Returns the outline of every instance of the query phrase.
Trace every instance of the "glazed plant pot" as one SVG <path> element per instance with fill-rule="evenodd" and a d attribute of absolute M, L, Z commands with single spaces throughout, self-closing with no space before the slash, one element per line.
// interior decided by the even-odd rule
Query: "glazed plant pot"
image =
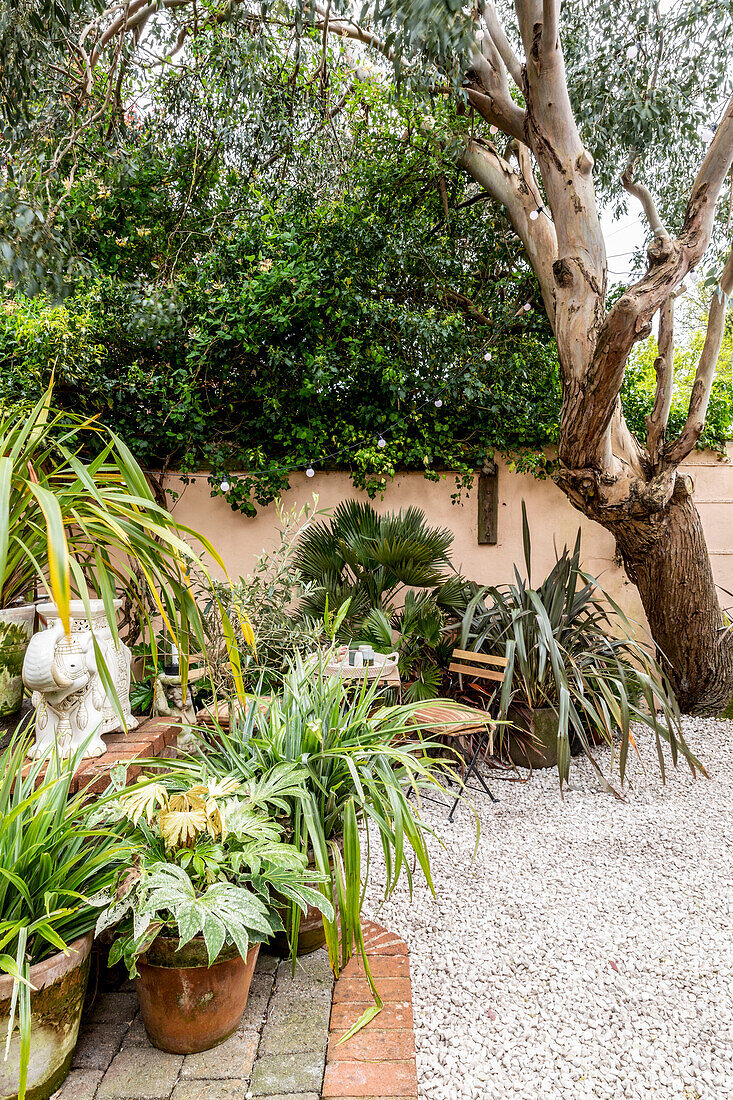
<path fill-rule="evenodd" d="M 76 1044 L 88 978 L 93 932 L 89 933 L 69 945 L 68 956 L 62 952 L 30 968 L 30 981 L 35 988 L 31 995 L 31 1046 L 26 1095 L 27 1100 L 47 1100 L 60 1086 L 68 1074 Z M 17 1100 L 19 1083 L 20 1037 L 16 1012 L 16 1024 L 7 1061 L 0 1060 L 0 1099 Z M 4 974 L 0 979 L 0 1034 L 4 1048 L 9 1020 L 13 980 Z"/>
<path fill-rule="evenodd" d="M 197 1053 L 214 1047 L 226 1040 L 236 1029 L 245 1011 L 251 981 L 259 951 L 260 944 L 253 944 L 244 960 L 235 947 L 226 947 L 210 967 L 203 937 L 198 936 L 179 950 L 177 937 L 159 936 L 138 962 L 138 976 L 135 981 L 144 1024 L 151 1044 L 167 1052 L 181 1054 Z"/>
<path fill-rule="evenodd" d="M 33 632 L 35 616 L 35 604 L 27 604 L 16 607 L 0 609 L 0 717 L 8 717 L 17 713 L 21 707 L 23 691 L 22 671 L 23 661 Z"/>

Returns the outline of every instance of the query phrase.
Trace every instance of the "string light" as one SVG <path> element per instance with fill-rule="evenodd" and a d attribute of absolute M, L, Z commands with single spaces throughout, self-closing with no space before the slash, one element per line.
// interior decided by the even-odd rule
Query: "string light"
<path fill-rule="evenodd" d="M 698 273 L 695 269 L 688 272 L 688 277 L 691 283 L 695 284 L 698 280 Z"/>
<path fill-rule="evenodd" d="M 498 126 L 492 124 L 489 128 L 489 130 L 490 134 L 495 135 L 498 133 Z"/>
<path fill-rule="evenodd" d="M 715 135 L 715 131 L 711 127 L 707 126 L 703 126 L 700 131 L 700 135 L 703 141 L 708 142 L 712 141 Z"/>
<path fill-rule="evenodd" d="M 531 311 L 532 307 L 531 303 L 527 301 L 522 308 L 525 312 L 527 312 Z"/>
<path fill-rule="evenodd" d="M 491 361 L 492 357 L 492 356 L 491 352 L 487 351 L 484 355 L 483 359 L 487 362 Z"/>
<path fill-rule="evenodd" d="M 387 446 L 386 445 L 386 441 L 383 436 L 380 435 L 379 439 L 377 441 L 377 446 L 381 449 L 382 449 Z"/>
<path fill-rule="evenodd" d="M 307 467 L 305 472 L 307 477 L 311 478 L 314 476 L 315 472 L 313 466 L 309 464 L 309 466 Z"/>
<path fill-rule="evenodd" d="M 439 398 L 435 400 L 434 404 L 436 408 L 441 408 L 443 404 L 443 400 Z"/>
<path fill-rule="evenodd" d="M 529 215 L 530 220 L 535 221 L 539 218 L 539 214 L 540 212 L 539 208 L 531 211 Z"/>
<path fill-rule="evenodd" d="M 230 484 L 228 480 L 225 479 L 221 481 L 220 487 L 221 491 L 225 493 L 229 491 L 230 487 Z"/>

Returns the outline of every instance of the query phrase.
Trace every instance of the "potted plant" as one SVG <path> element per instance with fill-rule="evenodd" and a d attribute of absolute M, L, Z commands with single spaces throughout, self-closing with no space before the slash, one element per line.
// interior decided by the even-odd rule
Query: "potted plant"
<path fill-rule="evenodd" d="M 687 747 L 680 729 L 679 710 L 661 665 L 637 638 L 627 617 L 596 580 L 581 569 L 579 532 L 572 554 L 566 547 L 546 578 L 536 589 L 531 586 L 531 539 L 523 503 L 526 582 L 516 572 L 516 584 L 480 587 L 468 604 L 460 636 L 460 648 L 506 656 L 508 663 L 497 707 L 499 749 L 510 761 L 521 766 L 558 767 L 561 783 L 568 779 L 571 752 L 584 751 L 601 774 L 592 749 L 620 735 L 620 774 L 623 782 L 631 735 L 631 722 L 642 723 L 654 733 L 661 757 L 661 740 L 668 741 L 675 762 L 680 751 L 694 768 L 700 766 Z M 469 698 L 483 690 L 474 685 L 468 685 Z"/>
<path fill-rule="evenodd" d="M 226 730 L 218 726 L 201 730 L 207 768 L 220 775 L 238 774 L 245 781 L 280 764 L 298 764 L 304 776 L 302 784 L 288 798 L 293 843 L 323 879 L 320 887 L 340 919 L 310 911 L 303 926 L 301 910 L 289 904 L 285 923 L 292 952 L 327 944 L 331 965 L 336 976 L 355 950 L 361 953 L 371 983 L 360 924 L 364 880 L 369 874 L 371 850 L 368 846 L 363 866 L 359 826 L 367 822 L 379 839 L 388 871 L 386 893 L 390 895 L 403 873 L 412 880 L 412 855 L 433 890 L 426 835 L 430 831 L 419 816 L 419 791 L 443 791 L 439 776 L 445 753 L 436 741 L 407 740 L 417 729 L 410 722 L 420 704 L 383 705 L 383 691 L 376 682 L 360 681 L 356 689 L 338 676 L 325 675 L 329 654 L 303 658 L 297 654 L 284 677 L 281 694 L 268 699 L 244 700 Z M 366 1022 L 382 1004 L 372 982 L 377 1009 L 368 1011 L 359 1023 Z M 428 755 L 437 749 L 441 759 Z M 417 801 L 408 795 L 417 791 Z"/>
<path fill-rule="evenodd" d="M 305 856 L 282 839 L 283 826 L 273 817 L 298 790 L 302 777 L 297 766 L 281 766 L 243 783 L 237 778 L 212 779 L 193 761 L 169 773 L 142 779 L 103 812 L 106 824 L 114 822 L 134 850 L 134 857 L 121 875 L 115 891 L 102 900 L 108 903 L 97 923 L 97 933 L 115 925 L 116 931 L 109 965 L 123 959 L 136 983 L 145 1028 L 153 1045 L 175 1054 L 203 1051 L 225 1040 L 237 1027 L 244 1012 L 260 943 L 272 937 L 282 926 L 276 907 L 284 897 L 303 910 L 316 904 L 330 920 L 334 913 L 328 900 L 308 881 Z"/>
<path fill-rule="evenodd" d="M 0 1060 L 0 1095 L 5 1098 L 44 1100 L 56 1091 L 68 1073 L 77 1037 L 89 968 L 89 956 L 98 909 L 90 897 L 110 887 L 129 851 L 113 832 L 93 825 L 94 808 L 83 792 L 70 797 L 70 782 L 84 747 L 72 759 L 61 761 L 51 752 L 25 766 L 30 736 L 16 736 L 0 757 L 0 985 L 0 1031 L 6 1051 L 5 1060 Z"/>
<path fill-rule="evenodd" d="M 205 537 L 177 523 L 169 512 L 156 502 L 142 470 L 120 438 L 95 422 L 51 408 L 52 389 L 23 417 L 8 413 L 0 417 L 0 715 L 19 708 L 22 692 L 20 669 L 32 628 L 33 604 L 22 605 L 40 584 L 56 606 L 67 635 L 70 628 L 72 592 L 82 601 L 85 613 L 91 618 L 90 592 L 101 598 L 115 645 L 119 643 L 114 603 L 117 589 L 124 590 L 136 606 L 140 622 L 155 650 L 150 611 L 154 607 L 181 651 L 184 677 L 188 669 L 187 640 L 193 636 L 205 650 L 205 633 L 191 589 L 189 571 L 192 566 L 201 567 L 198 557 L 184 539 L 194 537 L 223 570 L 223 562 Z M 94 641 L 94 654 L 105 688 L 122 724 L 124 717 L 115 692 L 114 675 L 107 668 L 99 644 Z M 232 637 L 232 623 L 222 609 L 226 639 Z M 231 656 L 235 678 L 239 676 L 239 658 L 233 646 Z M 243 621 L 245 636 L 252 633 Z"/>

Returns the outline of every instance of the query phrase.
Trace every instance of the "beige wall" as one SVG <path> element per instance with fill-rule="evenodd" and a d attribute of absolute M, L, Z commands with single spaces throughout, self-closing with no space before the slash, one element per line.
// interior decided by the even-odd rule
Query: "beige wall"
<path fill-rule="evenodd" d="M 499 465 L 498 545 L 477 544 L 477 485 L 455 506 L 450 497 L 456 491 L 454 477 L 446 474 L 438 483 L 425 480 L 419 472 L 399 475 L 389 485 L 383 499 L 373 502 L 378 509 L 398 509 L 413 505 L 423 508 L 431 525 L 448 526 L 454 533 L 453 561 L 464 575 L 481 583 L 499 584 L 512 579 L 514 562 L 523 570 L 521 500 L 526 502 L 532 537 L 534 581 L 542 579 L 565 544 L 572 545 L 580 525 L 584 564 L 633 618 L 643 619 L 637 593 L 614 560 L 614 540 L 606 531 L 577 512 L 553 483 L 513 472 L 500 460 Z M 203 477 L 184 487 L 174 474 L 166 483 L 171 490 L 182 493 L 172 507 L 178 520 L 206 534 L 222 555 L 231 577 L 248 574 L 257 555 L 274 544 L 278 521 L 273 507 L 260 511 L 253 520 L 233 511 L 222 497 L 211 498 L 207 481 Z M 695 454 L 685 467 L 694 479 L 696 499 L 704 524 L 716 582 L 733 592 L 733 445 L 726 461 L 709 452 Z M 286 509 L 305 504 L 317 492 L 320 507 L 333 507 L 343 499 L 362 497 L 344 472 L 322 472 L 308 479 L 303 472 L 291 475 L 292 488 L 282 497 Z M 733 603 L 733 599 L 721 594 L 722 604 Z"/>

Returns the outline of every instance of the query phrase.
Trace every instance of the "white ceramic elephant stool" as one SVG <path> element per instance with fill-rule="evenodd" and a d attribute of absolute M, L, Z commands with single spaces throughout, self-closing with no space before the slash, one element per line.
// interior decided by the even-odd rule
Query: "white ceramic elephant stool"
<path fill-rule="evenodd" d="M 101 599 L 91 602 L 91 621 L 87 618 L 82 601 L 71 601 L 71 632 L 67 637 L 54 604 L 41 604 L 37 610 L 47 621 L 47 628 L 32 637 L 23 663 L 23 682 L 33 692 L 32 701 L 36 709 L 36 740 L 30 755 L 40 754 L 55 742 L 61 757 L 72 756 L 89 737 L 84 756 L 99 756 L 107 750 L 101 734 L 121 728 L 121 724 L 104 687 L 97 666 L 93 641 L 95 637 L 104 658 L 106 667 L 114 681 L 127 729 L 136 728 L 137 722 L 130 712 L 129 697 L 130 675 L 130 651 L 122 642 L 115 646 Z"/>

